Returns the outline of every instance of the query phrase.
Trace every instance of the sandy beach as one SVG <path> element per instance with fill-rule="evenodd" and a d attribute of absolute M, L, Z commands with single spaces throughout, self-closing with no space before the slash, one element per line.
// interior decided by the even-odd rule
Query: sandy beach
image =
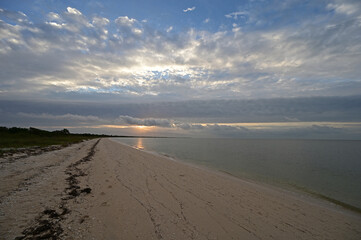
<path fill-rule="evenodd" d="M 17 159 L 0 159 L 0 239 L 34 239 L 42 237 L 46 239 L 361 239 L 361 216 L 321 200 L 256 183 L 235 178 L 222 173 L 185 164 L 160 156 L 135 149 L 107 139 L 102 139 L 79 143 L 62 149 L 41 154 Z"/>

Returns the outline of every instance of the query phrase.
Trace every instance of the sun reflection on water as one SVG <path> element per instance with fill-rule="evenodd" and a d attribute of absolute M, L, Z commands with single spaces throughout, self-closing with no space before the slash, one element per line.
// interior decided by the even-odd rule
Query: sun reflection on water
<path fill-rule="evenodd" d="M 137 149 L 144 149 L 143 143 L 143 139 L 142 138 L 138 138 L 138 140 L 136 146 Z"/>

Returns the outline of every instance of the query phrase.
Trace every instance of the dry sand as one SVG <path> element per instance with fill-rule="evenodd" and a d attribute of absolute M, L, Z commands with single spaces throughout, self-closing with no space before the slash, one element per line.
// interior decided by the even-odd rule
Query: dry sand
<path fill-rule="evenodd" d="M 204 169 L 173 161 L 167 158 L 137 150 L 108 139 L 86 141 L 60 150 L 14 160 L 0 159 L 0 239 L 36 239 L 36 237 L 47 237 L 51 239 L 210 239 L 361 239 L 361 216 L 316 199 L 234 178 L 225 174 Z"/>

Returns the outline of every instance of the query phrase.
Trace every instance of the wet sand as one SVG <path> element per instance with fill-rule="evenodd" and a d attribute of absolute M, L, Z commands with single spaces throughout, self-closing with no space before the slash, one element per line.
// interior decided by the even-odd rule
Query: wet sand
<path fill-rule="evenodd" d="M 0 239 L 32 239 L 38 237 L 45 237 L 57 239 L 361 239 L 361 216 L 320 200 L 279 189 L 235 178 L 222 173 L 196 167 L 171 160 L 167 158 L 137 150 L 108 139 L 102 139 L 79 143 L 66 148 L 30 157 L 12 160 L 0 159 Z"/>

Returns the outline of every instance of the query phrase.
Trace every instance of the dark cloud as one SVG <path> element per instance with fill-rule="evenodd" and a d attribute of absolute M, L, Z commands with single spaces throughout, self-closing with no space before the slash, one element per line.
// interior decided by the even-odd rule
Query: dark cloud
<path fill-rule="evenodd" d="M 184 130 L 201 130 L 205 128 L 206 127 L 200 124 L 196 124 L 182 123 L 177 123 L 177 127 L 178 127 Z"/>
<path fill-rule="evenodd" d="M 121 123 L 120 124 L 133 125 L 148 126 L 152 126 L 167 127 L 169 128 L 174 127 L 173 121 L 168 119 L 162 119 L 148 118 L 144 119 L 136 118 L 128 116 L 119 116 L 116 121 L 117 122 Z"/>
<path fill-rule="evenodd" d="M 353 97 L 326 97 L 275 99 L 239 100 L 186 101 L 180 102 L 140 103 L 116 103 L 58 102 L 10 101 L 4 100 L 0 101 L 0 108 L 3 112 L 15 114 L 22 112 L 22 113 L 59 115 L 70 114 L 86 116 L 96 116 L 104 118 L 114 119 L 120 116 L 131 116 L 137 118 L 193 119 L 201 120 L 207 123 L 207 119 L 211 122 L 232 122 L 278 122 L 301 121 L 361 121 L 361 96 L 355 96 Z"/>
<path fill-rule="evenodd" d="M 95 126 L 105 124 L 109 124 L 110 121 L 108 119 L 104 119 L 100 117 L 95 116 L 87 115 L 68 114 L 56 115 L 45 113 L 38 114 L 34 113 L 25 113 L 21 112 L 15 113 L 10 113 L 6 112 L 0 120 L 0 125 L 9 126 L 9 127 L 14 126 L 27 127 L 34 126 L 43 127 L 66 126 Z"/>
<path fill-rule="evenodd" d="M 0 101 L 0 125 L 27 127 L 31 126 L 49 129 L 69 127 L 73 129 L 86 129 L 91 132 L 99 132 L 101 128 L 108 133 L 113 129 L 114 133 L 131 135 L 140 133 L 132 131 L 132 126 L 153 126 L 153 131 L 147 132 L 151 135 L 174 136 L 221 137 L 254 138 L 307 138 L 330 139 L 360 139 L 361 133 L 361 103 L 361 97 L 335 97 L 333 98 L 315 98 L 279 99 L 236 101 L 199 101 L 138 104 L 109 104 L 63 103 L 55 102 L 51 103 Z M 253 125 L 247 121 L 256 123 L 255 119 L 265 123 Z M 285 122 L 282 124 L 272 124 L 272 122 Z M 240 125 L 235 122 L 247 122 Z M 120 131 L 116 126 L 123 126 Z"/>

